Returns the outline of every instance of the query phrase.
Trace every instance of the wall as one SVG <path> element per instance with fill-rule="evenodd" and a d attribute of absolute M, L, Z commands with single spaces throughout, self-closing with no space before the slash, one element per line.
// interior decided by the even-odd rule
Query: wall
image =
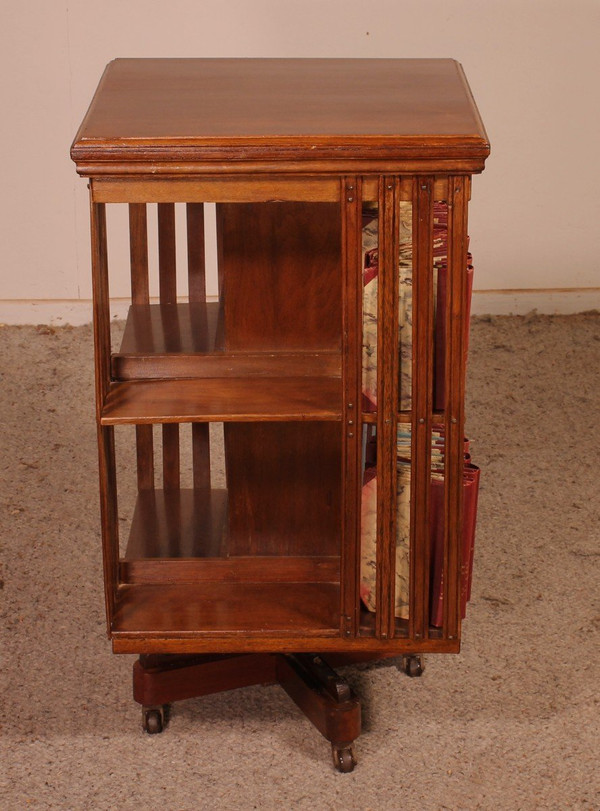
<path fill-rule="evenodd" d="M 0 322 L 82 322 L 90 317 L 88 214 L 85 182 L 77 177 L 68 155 L 69 146 L 106 62 L 117 56 L 207 56 L 454 57 L 463 63 L 493 146 L 485 175 L 475 178 L 470 228 L 477 265 L 475 311 L 524 312 L 534 307 L 547 311 L 572 311 L 600 307 L 596 215 L 600 208 L 600 174 L 597 145 L 600 120 L 596 79 L 600 72 L 600 3 L 596 0 L 360 0 L 222 0 L 218 3 L 201 0 L 103 0 L 102 4 L 81 0 L 3 0 L 4 20 L 0 34 L 2 135 L 3 158 L 1 208 Z"/>

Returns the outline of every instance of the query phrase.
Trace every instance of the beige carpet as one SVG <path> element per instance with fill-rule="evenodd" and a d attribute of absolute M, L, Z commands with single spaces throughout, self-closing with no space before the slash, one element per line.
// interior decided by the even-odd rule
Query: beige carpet
<path fill-rule="evenodd" d="M 329 747 L 278 687 L 258 687 L 176 704 L 168 730 L 152 738 L 141 732 L 139 707 L 131 700 L 131 657 L 114 657 L 105 636 L 101 584 L 90 329 L 0 328 L 1 528 L 3 569 L 1 654 L 3 698 L 0 779 L 0 809 L 7 809 L 337 809 L 595 809 L 600 809 L 600 576 L 598 463 L 595 449 L 600 411 L 600 315 L 481 319 L 474 322 L 471 343 L 468 425 L 474 457 L 483 470 L 473 595 L 459 656 L 428 656 L 422 679 L 408 679 L 390 663 L 352 669 L 347 674 L 364 699 L 364 730 L 355 747 L 359 763 L 352 775 L 332 771 Z"/>

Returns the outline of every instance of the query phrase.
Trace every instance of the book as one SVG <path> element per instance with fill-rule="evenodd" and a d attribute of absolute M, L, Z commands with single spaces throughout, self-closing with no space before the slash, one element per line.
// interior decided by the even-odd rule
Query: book
<path fill-rule="evenodd" d="M 445 486 L 443 479 L 432 480 L 430 500 L 430 531 L 431 547 L 430 570 L 430 625 L 440 628 L 443 624 L 444 582 L 443 574 L 444 562 L 445 517 L 444 512 Z M 465 619 L 467 604 L 470 598 L 473 566 L 475 531 L 480 472 L 478 468 L 469 462 L 465 462 L 463 477 L 463 516 L 461 538 L 460 603 L 461 618 Z"/>
<path fill-rule="evenodd" d="M 445 439 L 443 427 L 437 426 L 432 430 L 429 529 L 430 547 L 430 624 L 439 628 L 443 623 L 443 582 L 445 527 L 445 475 L 444 471 Z M 411 488 L 411 428 L 405 425 L 399 427 L 397 437 L 397 471 L 395 589 L 394 612 L 396 617 L 407 620 L 409 611 L 410 498 Z M 365 444 L 365 457 L 368 461 L 364 469 L 362 493 L 361 531 L 360 597 L 368 611 L 376 612 L 377 498 L 377 475 L 375 439 L 371 436 Z M 461 533 L 461 569 L 460 573 L 461 617 L 465 616 L 471 588 L 477 505 L 480 471 L 471 461 L 469 451 L 469 440 L 464 439 L 463 494 L 463 523 Z"/>
<path fill-rule="evenodd" d="M 379 232 L 378 209 L 375 203 L 363 206 L 362 219 L 363 290 L 363 334 L 362 369 L 363 409 L 369 413 L 377 411 L 377 324 L 379 256 Z M 398 263 L 399 285 L 399 405 L 401 410 L 410 410 L 412 397 L 412 277 L 413 273 L 412 218 L 412 203 L 403 200 L 399 207 L 399 256 Z M 446 201 L 435 201 L 433 208 L 433 271 L 434 293 L 434 409 L 441 412 L 444 408 L 447 282 L 448 236 L 448 207 Z M 467 292 L 464 346 L 465 355 L 468 350 L 469 322 L 473 284 L 473 266 L 471 253 L 467 253 L 465 260 L 465 272 L 467 276 Z"/>
<path fill-rule="evenodd" d="M 363 411 L 372 413 L 377 411 L 378 280 L 379 276 L 379 225 L 377 204 L 366 204 L 363 209 L 362 236 L 363 271 L 363 332 L 362 377 Z M 403 200 L 399 205 L 398 307 L 399 329 L 399 409 L 410 410 L 412 403 L 412 277 L 413 273 L 412 204 Z M 446 364 L 446 316 L 448 273 L 448 207 L 446 201 L 435 201 L 433 207 L 433 223 L 434 347 L 433 408 L 437 411 L 444 411 Z M 441 625 L 443 620 L 444 494 L 444 431 L 438 427 L 432 433 L 430 517 L 430 608 L 432 625 Z M 397 513 L 395 615 L 404 619 L 408 618 L 409 586 L 411 455 L 410 429 L 405 426 L 397 432 L 397 484 L 396 505 Z M 361 537 L 361 598 L 368 611 L 375 611 L 377 500 L 376 444 L 373 427 L 368 425 L 363 447 L 364 466 Z M 465 463 L 463 477 L 463 508 L 461 590 L 461 611 L 464 616 L 471 586 L 479 471 L 470 461 L 467 439 L 465 442 Z M 473 278 L 472 254 L 467 253 L 465 260 L 467 313 L 470 313 Z M 464 353 L 468 350 L 469 323 L 467 314 L 464 338 Z"/>
<path fill-rule="evenodd" d="M 363 411 L 370 413 L 377 411 L 378 276 L 379 270 L 379 226 L 377 205 L 363 207 L 362 219 L 363 291 L 363 302 L 362 387 Z M 399 278 L 399 400 L 401 409 L 411 408 L 412 386 L 412 203 L 403 201 L 399 204 L 399 262 L 398 266 Z"/>

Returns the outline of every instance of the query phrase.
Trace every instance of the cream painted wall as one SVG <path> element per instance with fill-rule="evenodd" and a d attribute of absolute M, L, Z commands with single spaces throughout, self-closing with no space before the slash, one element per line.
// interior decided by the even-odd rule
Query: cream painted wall
<path fill-rule="evenodd" d="M 463 64 L 493 144 L 485 175 L 475 178 L 470 227 L 476 262 L 476 310 L 517 312 L 524 307 L 557 310 L 600 308 L 600 278 L 597 243 L 600 190 L 598 77 L 600 73 L 600 0 L 219 0 L 104 0 L 100 4 L 82 0 L 4 0 L 0 44 L 1 141 L 3 158 L 1 208 L 0 321 L 80 321 L 88 318 L 90 287 L 86 182 L 77 177 L 67 151 L 106 62 L 117 56 L 207 56 L 454 57 Z"/>

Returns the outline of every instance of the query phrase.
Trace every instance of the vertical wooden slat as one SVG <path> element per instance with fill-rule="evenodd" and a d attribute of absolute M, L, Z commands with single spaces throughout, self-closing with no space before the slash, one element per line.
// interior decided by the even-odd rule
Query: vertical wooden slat
<path fill-rule="evenodd" d="M 394 637 L 395 619 L 395 582 L 397 507 L 397 470 L 396 457 L 399 351 L 399 280 L 398 276 L 399 252 L 398 215 L 400 183 L 398 177 L 381 177 L 379 191 L 379 263 L 378 286 L 378 339 L 377 400 L 378 404 L 377 421 L 378 448 L 377 453 L 377 548 L 376 571 L 376 635 L 384 639 Z"/>
<path fill-rule="evenodd" d="M 450 639 L 458 639 L 460 634 L 460 583 L 462 536 L 463 483 L 465 364 L 465 326 L 467 299 L 467 280 L 466 267 L 467 245 L 467 208 L 469 192 L 469 179 L 459 176 L 449 178 L 448 222 L 448 272 L 446 309 L 445 412 L 446 452 L 445 456 L 444 551 L 443 586 L 444 597 L 443 616 L 444 635 Z"/>
<path fill-rule="evenodd" d="M 175 423 L 171 423 L 162 425 L 163 451 L 163 485 L 165 490 L 175 490 L 179 488 L 180 478 L 180 459 L 179 436 L 179 424 Z"/>
<path fill-rule="evenodd" d="M 206 302 L 205 242 L 204 235 L 204 207 L 202 203 L 188 203 L 186 207 L 187 223 L 188 281 L 189 302 Z M 209 425 L 205 423 L 193 423 L 192 428 L 192 459 L 194 488 L 199 489 L 210 487 L 210 448 Z M 207 321 L 205 316 L 203 322 L 196 325 L 198 329 L 207 331 Z"/>
<path fill-rule="evenodd" d="M 204 207 L 202 203 L 188 203 L 186 207 L 187 219 L 188 280 L 189 301 L 202 302 L 206 300 L 205 245 L 204 232 Z"/>
<path fill-rule="evenodd" d="M 157 207 L 158 213 L 158 246 L 159 268 L 159 294 L 161 304 L 177 304 L 176 267 L 175 216 L 175 206 L 171 203 L 159 203 Z M 179 424 L 164 424 L 162 428 L 163 456 L 163 485 L 165 489 L 175 489 L 179 487 L 180 475 Z"/>
<path fill-rule="evenodd" d="M 94 345 L 96 362 L 95 368 L 96 406 L 97 415 L 99 420 L 102 408 L 110 383 L 111 344 L 110 333 L 110 309 L 108 279 L 108 266 L 106 220 L 105 204 L 97 204 L 91 203 L 91 210 L 92 280 L 93 288 L 93 317 Z"/>
<path fill-rule="evenodd" d="M 149 304 L 148 253 L 147 224 L 146 204 L 141 204 L 129 204 L 130 263 L 131 271 L 131 292 L 133 304 Z"/>
<path fill-rule="evenodd" d="M 342 177 L 340 190 L 341 202 L 343 289 L 342 327 L 343 343 L 343 409 L 344 419 L 343 466 L 342 513 L 343 519 L 341 571 L 341 631 L 344 636 L 354 636 L 358 633 L 360 613 L 359 596 L 360 564 L 360 547 L 361 461 L 362 434 L 361 411 L 361 401 L 362 289 L 362 186 L 361 177 Z"/>
<path fill-rule="evenodd" d="M 413 346 L 412 369 L 412 440 L 411 501 L 410 594 L 409 634 L 416 640 L 428 637 L 429 615 L 429 577 L 430 545 L 429 516 L 433 382 L 433 179 L 428 177 L 415 177 L 413 192 Z"/>
<path fill-rule="evenodd" d="M 105 205 L 91 203 L 91 227 L 94 343 L 95 357 L 96 410 L 98 429 L 99 479 L 103 564 L 107 626 L 109 634 L 114 616 L 118 581 L 118 531 L 116 477 L 113 428 L 100 428 L 100 419 L 102 408 L 110 383 L 110 364 L 111 356 L 107 242 Z"/>
<path fill-rule="evenodd" d="M 108 634 L 110 632 L 115 611 L 118 581 L 119 540 L 115 450 L 114 431 L 113 426 L 105 427 L 97 426 L 100 491 L 100 507 L 105 601 Z"/>
<path fill-rule="evenodd" d="M 132 305 L 149 305 L 148 249 L 147 226 L 147 209 L 145 204 L 129 204 L 130 265 L 131 277 L 131 289 Z M 148 490 L 154 488 L 154 465 L 152 425 L 137 425 L 136 430 L 137 474 L 138 490 Z"/>
<path fill-rule="evenodd" d="M 209 425 L 206 423 L 192 423 L 192 452 L 193 480 L 194 488 L 199 489 L 209 488 L 211 483 L 210 474 L 210 446 Z"/>
<path fill-rule="evenodd" d="M 177 300 L 176 271 L 175 213 L 175 206 L 171 203 L 159 203 L 157 207 L 158 211 L 158 243 L 159 265 L 159 288 L 160 302 L 164 304 L 174 304 Z"/>

